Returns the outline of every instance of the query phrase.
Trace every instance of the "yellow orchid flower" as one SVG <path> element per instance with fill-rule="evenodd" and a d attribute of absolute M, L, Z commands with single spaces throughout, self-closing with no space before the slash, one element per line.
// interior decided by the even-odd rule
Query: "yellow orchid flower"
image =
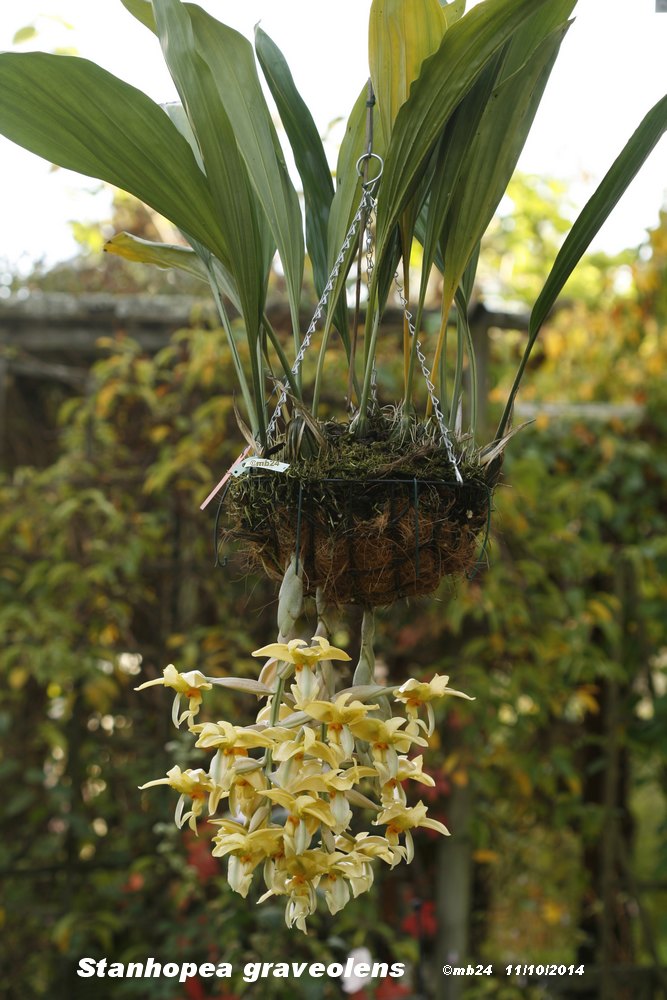
<path fill-rule="evenodd" d="M 347 878 L 342 871 L 332 871 L 322 876 L 319 888 L 324 891 L 325 899 L 329 910 L 332 915 L 343 909 L 349 900 L 351 895 L 350 885 Z M 354 892 L 355 896 L 359 893 Z"/>
<path fill-rule="evenodd" d="M 352 895 L 356 897 L 369 890 L 373 883 L 374 877 L 372 866 L 367 859 L 360 855 L 353 852 L 341 855 L 333 853 L 328 856 L 333 859 L 338 858 L 330 863 L 327 871 L 322 874 L 318 888 L 323 891 L 328 908 L 332 915 L 336 913 L 346 905 Z"/>
<path fill-rule="evenodd" d="M 306 794 L 294 795 L 285 790 L 274 788 L 259 793 L 284 808 L 288 814 L 284 827 L 285 856 L 304 853 L 308 848 L 312 837 L 320 825 L 333 829 L 337 826 L 329 804 L 321 799 L 315 794 Z"/>
<path fill-rule="evenodd" d="M 289 786 L 289 791 L 295 794 L 305 791 L 310 791 L 328 794 L 347 790 L 359 783 L 365 778 L 378 776 L 375 768 L 361 765 L 356 765 L 340 770 L 323 771 L 318 765 L 317 761 L 312 760 L 304 762 Z"/>
<path fill-rule="evenodd" d="M 204 691 L 216 683 L 197 671 L 181 674 L 170 664 L 161 678 L 140 686 L 163 684 L 177 691 L 172 715 L 177 726 L 186 718 L 197 747 L 214 751 L 208 771 L 172 768 L 166 776 L 141 787 L 166 784 L 181 792 L 174 817 L 180 829 L 186 822 L 195 833 L 208 797 L 208 812 L 211 817 L 224 797 L 234 818 L 209 820 L 219 828 L 214 838 L 213 855 L 227 858 L 227 879 L 232 889 L 246 898 L 260 864 L 267 890 L 259 902 L 273 895 L 286 897 L 285 922 L 307 933 L 306 920 L 315 910 L 320 892 L 333 915 L 373 885 L 375 862 L 381 861 L 393 867 L 414 857 L 413 828 L 426 827 L 447 835 L 445 825 L 428 817 L 424 803 L 408 808 L 403 785 L 409 780 L 432 786 L 435 780 L 423 771 L 423 758 L 406 756 L 416 747 L 427 745 L 435 724 L 431 702 L 444 695 L 469 696 L 448 687 L 448 677 L 436 675 L 429 681 L 409 680 L 388 692 L 406 709 L 405 715 L 383 718 L 380 705 L 360 700 L 360 695 L 372 695 L 376 687 L 354 687 L 335 695 L 333 681 L 318 664 L 351 658 L 318 635 L 309 644 L 301 639 L 271 644 L 255 651 L 252 655 L 270 657 L 262 672 L 272 685 L 250 690 L 266 699 L 252 726 L 238 726 L 226 721 L 194 724 Z M 351 834 L 354 807 L 376 811 L 375 826 L 385 825 L 385 835 Z M 285 681 L 293 669 L 297 681 L 286 692 Z M 188 710 L 180 713 L 180 698 L 189 698 Z M 372 792 L 365 793 L 364 782 L 373 778 Z M 419 715 L 425 705 L 427 721 Z M 320 845 L 310 847 L 316 836 Z"/>
<path fill-rule="evenodd" d="M 241 814 L 247 818 L 252 817 L 256 810 L 262 805 L 264 800 L 259 793 L 266 790 L 269 786 L 268 780 L 262 768 L 251 770 L 244 770 L 241 774 L 234 770 L 229 790 L 229 804 L 232 814 Z"/>
<path fill-rule="evenodd" d="M 259 657 L 266 656 L 294 666 L 298 690 L 302 697 L 312 697 L 318 686 L 312 669 L 319 661 L 328 660 L 350 661 L 349 655 L 341 649 L 331 646 L 328 640 L 322 636 L 313 636 L 310 647 L 303 639 L 294 639 L 286 643 L 273 643 L 254 651 L 251 655 Z"/>
<path fill-rule="evenodd" d="M 286 643 L 273 643 L 254 651 L 251 655 L 258 657 L 263 656 L 275 658 L 283 662 L 287 662 L 299 667 L 309 666 L 321 660 L 336 660 L 349 661 L 350 657 L 347 653 L 336 647 L 331 646 L 327 639 L 322 636 L 313 636 L 310 647 L 303 639 L 294 639 Z"/>
<path fill-rule="evenodd" d="M 296 735 L 294 730 L 278 727 L 274 727 L 267 731 L 276 741 L 272 755 L 274 761 L 287 762 L 292 760 L 300 766 L 303 761 L 309 758 L 319 759 L 336 771 L 342 759 L 340 749 L 317 739 L 317 735 L 312 728 L 305 726 Z M 281 786 L 285 785 L 285 781 L 278 781 Z"/>
<path fill-rule="evenodd" d="M 289 784 L 280 784 L 292 795 L 297 797 L 303 793 L 326 794 L 330 798 L 328 803 L 334 823 L 329 825 L 335 833 L 339 833 L 346 829 L 352 818 L 352 810 L 344 793 L 366 777 L 376 777 L 376 769 L 357 765 L 340 772 L 336 770 L 323 771 L 318 761 L 306 761 L 300 768 L 289 775 Z M 276 774 L 276 779 L 285 776 Z"/>
<path fill-rule="evenodd" d="M 192 727 L 193 731 L 199 734 L 195 746 L 207 749 L 216 749 L 210 765 L 211 778 L 226 792 L 230 791 L 234 777 L 236 761 L 240 758 L 247 759 L 249 749 L 268 748 L 273 747 L 273 740 L 258 730 L 235 726 L 225 720 Z"/>
<path fill-rule="evenodd" d="M 192 721 L 199 711 L 203 697 L 202 691 L 212 689 L 213 685 L 200 671 L 196 670 L 183 673 L 178 672 L 172 663 L 163 669 L 163 677 L 147 681 L 134 689 L 139 691 L 152 686 L 161 685 L 172 688 L 177 692 L 172 707 L 172 720 L 177 729 L 186 718 Z M 186 696 L 188 700 L 188 709 L 179 716 L 179 710 L 182 696 Z"/>
<path fill-rule="evenodd" d="M 409 864 L 414 856 L 414 845 L 410 831 L 415 828 L 420 827 L 432 829 L 444 835 L 449 835 L 449 831 L 442 823 L 427 816 L 427 808 L 421 800 L 416 806 L 410 807 L 397 803 L 383 810 L 373 822 L 374 825 L 386 824 L 385 835 L 390 844 L 398 844 L 400 833 L 405 835 L 406 860 Z"/>
<path fill-rule="evenodd" d="M 393 868 L 404 856 L 404 849 L 398 845 L 390 844 L 386 837 L 361 832 L 353 836 L 347 832 L 336 837 L 335 844 L 336 850 L 342 851 L 364 861 L 369 862 L 378 858 L 384 861 Z"/>
<path fill-rule="evenodd" d="M 221 828 L 214 838 L 215 846 L 212 851 L 213 856 L 220 857 L 230 854 L 228 865 L 228 880 L 231 888 L 242 896 L 246 897 L 252 881 L 253 874 L 257 866 L 268 858 L 282 854 L 282 843 L 283 831 L 281 827 L 264 827 L 250 832 L 240 824 L 232 820 L 212 820 Z"/>
<path fill-rule="evenodd" d="M 411 678 L 402 684 L 394 693 L 394 699 L 405 704 L 406 712 L 411 723 L 418 722 L 426 728 L 429 737 L 433 733 L 435 726 L 435 717 L 431 702 L 446 695 L 450 695 L 463 698 L 467 700 L 476 700 L 470 696 L 462 692 L 448 687 L 449 676 L 435 674 L 431 681 L 425 682 Z M 419 710 L 422 706 L 426 706 L 428 725 L 422 724 L 418 718 Z"/>
<path fill-rule="evenodd" d="M 407 780 L 414 780 L 431 787 L 435 787 L 435 782 L 431 775 L 423 773 L 423 757 L 420 755 L 414 758 L 400 757 L 396 776 L 389 779 L 381 785 L 381 800 L 385 808 L 397 802 L 405 805 L 407 800 L 402 784 Z"/>
<path fill-rule="evenodd" d="M 350 724 L 350 728 L 354 736 L 369 743 L 372 755 L 380 774 L 384 781 L 397 775 L 399 763 L 399 754 L 404 754 L 408 752 L 413 744 L 428 746 L 427 740 L 417 734 L 400 728 L 407 723 L 405 718 L 394 717 L 386 721 L 375 719 L 364 719 Z"/>
<path fill-rule="evenodd" d="M 285 895 L 289 897 L 285 912 L 285 920 L 288 927 L 296 926 L 307 934 L 306 918 L 315 911 L 317 904 L 316 890 L 322 878 L 336 873 L 337 866 L 342 857 L 338 852 L 330 853 L 320 849 L 312 849 L 297 855 L 287 855 L 283 858 L 269 862 L 265 868 L 265 877 L 268 889 L 257 902 L 261 902 L 273 895 Z M 328 889 L 328 898 L 334 906 L 340 897 L 340 890 L 334 890 L 333 880 L 325 887 L 325 896 Z"/>
<path fill-rule="evenodd" d="M 176 825 L 180 828 L 187 822 L 192 831 L 197 833 L 197 820 L 203 811 L 205 799 L 209 798 L 209 814 L 216 808 L 219 797 L 219 789 L 206 772 L 202 769 L 181 771 L 180 767 L 176 765 L 168 771 L 166 777 L 150 781 L 140 786 L 140 790 L 164 784 L 168 785 L 181 793 L 176 806 L 175 815 Z M 188 796 L 192 801 L 192 806 L 189 812 L 184 813 L 185 805 Z"/>
<path fill-rule="evenodd" d="M 296 709 L 304 712 L 312 718 L 326 725 L 327 729 L 327 735 L 331 743 L 342 747 L 345 754 L 345 760 L 353 754 L 355 745 L 354 736 L 350 728 L 351 724 L 361 721 L 371 712 L 379 710 L 380 706 L 376 705 L 367 705 L 358 700 L 351 702 L 348 706 L 349 693 L 345 693 L 336 698 L 335 702 L 305 699 L 296 701 Z"/>
<path fill-rule="evenodd" d="M 231 754 L 238 750 L 243 750 L 272 747 L 274 742 L 271 736 L 262 731 L 248 727 L 236 726 L 225 720 L 214 723 L 207 723 L 194 727 L 193 731 L 199 734 L 196 746 L 208 749 L 216 747 Z"/>
<path fill-rule="evenodd" d="M 354 851 L 348 853 L 338 866 L 338 870 L 345 878 L 354 897 L 357 897 L 370 889 L 374 881 L 373 867 L 369 858 L 358 852 Z M 339 896 L 343 894 L 339 888 Z"/>
<path fill-rule="evenodd" d="M 268 725 L 273 713 L 273 697 L 268 699 L 266 704 L 260 708 L 256 717 L 256 723 L 263 723 Z M 279 706 L 278 717 L 276 721 L 278 725 L 285 719 L 294 714 L 294 708 L 282 701 Z"/>

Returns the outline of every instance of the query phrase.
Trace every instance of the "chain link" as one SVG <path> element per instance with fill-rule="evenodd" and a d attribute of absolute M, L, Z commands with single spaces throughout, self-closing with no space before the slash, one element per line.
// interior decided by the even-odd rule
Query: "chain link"
<path fill-rule="evenodd" d="M 361 202 L 349 228 L 313 316 L 291 369 L 291 375 L 296 376 L 300 369 L 306 352 L 310 344 L 341 268 L 345 260 L 345 256 L 355 237 L 364 214 L 368 212 L 369 217 L 375 206 L 376 202 L 372 194 L 371 188 L 379 178 L 375 178 L 369 185 L 363 185 L 363 192 Z M 287 399 L 288 394 L 289 380 L 285 379 L 282 384 L 279 400 L 267 427 L 267 440 L 270 440 L 276 429 L 283 405 Z"/>
<path fill-rule="evenodd" d="M 296 377 L 299 372 L 306 352 L 310 344 L 349 249 L 365 216 L 365 247 L 368 285 L 370 286 L 374 267 L 372 221 L 378 202 L 373 196 L 372 190 L 379 179 L 379 174 L 373 180 L 362 185 L 363 192 L 359 207 L 349 228 L 291 369 L 291 374 Z M 412 314 L 409 309 L 397 271 L 394 280 L 411 338 L 415 343 L 417 355 L 440 432 L 441 440 L 459 483 L 463 482 L 450 435 L 426 362 L 421 343 L 417 337 Z M 267 440 L 271 440 L 276 430 L 282 408 L 288 396 L 289 379 L 285 379 L 282 384 L 279 399 L 267 428 Z M 377 368 L 373 358 L 371 381 L 371 403 L 377 408 Z M 379 156 L 368 153 L 367 157 L 373 156 L 382 162 Z M 360 157 L 357 168 L 364 158 Z"/>
<path fill-rule="evenodd" d="M 369 212 L 367 214 L 365 234 L 366 268 L 367 266 L 367 287 L 370 288 L 374 266 L 373 241 L 373 231 L 372 229 L 373 219 L 377 206 L 377 200 L 372 198 Z M 378 409 L 377 388 L 377 370 L 375 356 L 372 360 L 371 383 L 371 405 L 368 410 Z"/>
<path fill-rule="evenodd" d="M 450 434 L 443 415 L 440 402 L 435 391 L 435 386 L 431 379 L 431 373 L 427 366 L 421 343 L 417 337 L 412 314 L 409 310 L 403 287 L 396 272 L 394 280 L 411 338 L 415 343 L 416 355 L 422 371 L 441 436 L 441 442 L 445 448 L 449 460 L 454 469 L 457 482 L 462 483 L 463 479 L 459 470 Z"/>

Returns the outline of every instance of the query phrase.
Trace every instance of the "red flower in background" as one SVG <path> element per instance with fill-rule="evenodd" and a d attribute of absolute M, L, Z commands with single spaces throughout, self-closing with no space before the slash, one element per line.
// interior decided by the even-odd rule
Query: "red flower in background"
<path fill-rule="evenodd" d="M 193 977 L 186 980 L 184 986 L 185 992 L 188 1000 L 208 1000 L 201 982 L 198 978 Z"/>
<path fill-rule="evenodd" d="M 401 929 L 406 933 L 415 938 L 432 938 L 436 935 L 437 925 L 435 904 L 432 900 L 428 900 L 420 904 L 414 905 L 414 912 L 404 919 L 401 925 Z"/>
<path fill-rule="evenodd" d="M 210 839 L 203 836 L 197 837 L 188 830 L 184 835 L 184 842 L 187 854 L 187 863 L 196 870 L 200 882 L 204 884 L 220 872 L 220 863 L 211 853 L 211 846 Z"/>

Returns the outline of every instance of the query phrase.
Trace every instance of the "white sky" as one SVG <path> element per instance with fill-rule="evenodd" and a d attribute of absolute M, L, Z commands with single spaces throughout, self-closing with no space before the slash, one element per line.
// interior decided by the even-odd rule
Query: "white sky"
<path fill-rule="evenodd" d="M 575 23 L 566 38 L 519 167 L 525 171 L 574 180 L 571 197 L 581 207 L 645 113 L 667 90 L 667 13 L 655 13 L 655 0 L 578 0 Z M 258 20 L 285 53 L 297 84 L 323 134 L 333 119 L 347 115 L 367 75 L 366 36 L 369 0 L 241 0 L 199 0 L 202 7 L 250 37 Z M 175 98 L 175 91 L 160 56 L 158 41 L 126 12 L 119 0 L 0 0 L 0 49 L 10 49 L 15 31 L 34 22 L 40 31 L 35 43 L 19 49 L 71 46 L 161 102 Z M 0 259 L 25 270 L 33 259 L 43 257 L 51 261 L 71 255 L 76 247 L 69 234 L 68 220 L 90 221 L 104 217 L 109 199 L 92 196 L 98 187 L 94 181 L 66 171 L 53 172 L 41 160 L 0 138 Z M 594 244 L 611 252 L 642 242 L 646 228 L 657 224 L 659 208 L 667 202 L 667 138 L 663 138 Z M 58 16 L 75 26 L 71 32 L 52 19 Z"/>

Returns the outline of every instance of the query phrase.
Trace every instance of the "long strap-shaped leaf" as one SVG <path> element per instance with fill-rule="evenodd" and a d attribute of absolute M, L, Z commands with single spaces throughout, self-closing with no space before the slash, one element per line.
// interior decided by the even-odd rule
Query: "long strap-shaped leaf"
<path fill-rule="evenodd" d="M 419 77 L 412 85 L 409 96 L 397 115 L 387 153 L 379 200 L 376 268 L 380 268 L 390 235 L 415 187 L 427 161 L 451 114 L 471 87 L 488 61 L 522 23 L 548 0 L 485 0 L 448 29 L 438 50 L 423 65 Z"/>
<path fill-rule="evenodd" d="M 306 242 L 310 258 L 315 286 L 318 296 L 323 294 L 330 272 L 327 255 L 328 225 L 334 190 L 331 174 L 321 138 L 311 114 L 297 89 L 288 65 L 281 51 L 267 34 L 258 27 L 255 32 L 255 44 L 257 56 L 275 102 L 292 150 L 302 183 L 305 206 Z M 333 323 L 337 327 L 346 350 L 349 354 L 348 318 L 346 303 L 340 298 L 331 312 Z"/>
<path fill-rule="evenodd" d="M 378 108 L 385 135 L 389 138 L 400 107 L 406 102 L 412 83 L 419 74 L 422 63 L 440 47 L 447 24 L 444 12 L 438 0 L 373 0 L 369 17 L 369 66 Z"/>
<path fill-rule="evenodd" d="M 190 17 L 199 53 L 211 69 L 221 99 L 231 123 L 239 150 L 245 161 L 255 192 L 265 214 L 277 245 L 285 276 L 295 341 L 299 341 L 299 306 L 305 254 L 301 212 L 297 195 L 289 176 L 258 76 L 252 46 L 246 38 L 193 5 L 187 4 L 186 8 Z M 154 0 L 155 5 L 164 0 Z"/>
<path fill-rule="evenodd" d="M 178 5 L 189 17 L 198 42 L 199 54 L 213 71 L 221 100 L 234 130 L 235 138 L 277 243 L 286 277 L 295 336 L 298 330 L 298 308 L 304 257 L 303 237 L 298 199 L 288 175 L 273 124 L 261 90 L 250 43 L 241 35 L 192 4 L 183 4 L 178 0 Z M 157 34 L 158 28 L 154 12 L 173 10 L 174 4 L 164 0 L 120 0 L 138 20 Z"/>
<path fill-rule="evenodd" d="M 232 127 L 210 67 L 200 56 L 188 9 L 178 0 L 156 0 L 154 7 L 159 38 L 165 58 L 199 145 L 219 219 L 224 226 L 230 254 L 229 267 L 234 276 L 249 343 L 254 396 L 257 403 L 253 431 L 262 435 L 264 422 L 260 403 L 264 393 L 261 350 L 258 346 L 270 263 L 274 248 L 263 214 L 258 208 L 245 163 L 239 152 Z"/>
<path fill-rule="evenodd" d="M 198 255 L 191 249 L 182 245 L 158 243 L 140 238 L 126 232 L 119 232 L 104 244 L 104 251 L 131 261 L 154 265 L 162 269 L 178 269 L 205 282 L 209 281 L 208 276 L 204 265 Z"/>
<path fill-rule="evenodd" d="M 120 0 L 124 7 L 138 20 L 152 31 L 157 34 L 157 27 L 152 7 L 150 0 Z"/>
<path fill-rule="evenodd" d="M 497 73 L 499 56 L 495 56 L 485 68 L 480 76 L 454 113 L 434 154 L 434 168 L 428 199 L 416 221 L 415 234 L 423 248 L 420 286 L 415 324 L 416 330 L 420 332 L 428 283 L 433 265 L 444 271 L 440 243 L 444 230 L 446 219 L 467 152 L 473 139 L 483 112 L 491 95 Z M 405 392 L 406 401 L 410 402 L 416 357 L 416 339 L 412 346 L 408 376 Z"/>
<path fill-rule="evenodd" d="M 439 48 L 448 24 L 439 0 L 373 0 L 369 18 L 369 66 L 379 114 L 386 138 L 390 137 L 398 112 L 407 99 L 413 82 L 420 74 L 422 63 Z M 403 285 L 406 298 L 410 297 L 410 255 L 416 221 L 428 182 L 424 177 L 401 213 L 399 227 L 403 264 Z M 407 388 L 410 347 L 409 319 L 405 316 L 403 333 L 404 379 Z"/>
<path fill-rule="evenodd" d="M 567 28 L 566 23 L 543 38 L 521 67 L 500 82 L 488 103 L 466 155 L 444 225 L 441 244 L 445 268 L 442 295 L 443 316 L 433 366 L 437 371 L 444 340 L 444 329 L 451 304 L 462 275 L 473 251 L 486 230 L 512 175 L 531 126 Z M 567 0 L 564 6 L 572 6 Z"/>
<path fill-rule="evenodd" d="M 567 280 L 584 253 L 639 170 L 667 129 L 667 94 L 653 106 L 632 136 L 584 208 L 573 226 L 556 258 L 548 278 L 532 310 L 529 325 L 529 338 L 503 414 L 495 436 L 495 441 L 502 437 L 508 424 L 519 385 L 535 341 L 544 322 Z"/>
<path fill-rule="evenodd" d="M 443 223 L 442 247 L 450 293 L 452 297 L 472 251 L 484 233 L 510 180 L 533 121 L 561 43 L 568 26 L 567 20 L 576 0 L 552 0 L 551 5 L 536 12 L 509 43 L 498 68 L 496 88 L 489 98 L 473 137 L 469 140 L 447 216 Z"/>
<path fill-rule="evenodd" d="M 228 257 L 225 237 L 218 224 L 209 187 L 187 143 L 159 106 L 139 91 L 86 59 L 40 53 L 5 53 L 0 56 L 0 132 L 18 144 L 53 163 L 108 182 L 132 194 L 190 233 L 225 261 Z"/>
<path fill-rule="evenodd" d="M 370 288 L 365 335 L 367 345 L 373 345 L 373 327 L 378 306 L 380 288 L 388 287 L 393 264 L 390 253 L 394 230 L 407 204 L 423 178 L 434 149 L 454 111 L 473 86 L 490 60 L 531 17 L 546 4 L 548 0 L 486 0 L 447 29 L 439 49 L 423 63 L 419 77 L 412 84 L 408 98 L 399 111 L 388 147 L 383 177 L 378 198 L 376 260 L 373 283 Z M 360 404 L 362 425 L 370 384 L 370 366 L 367 364 Z"/>
<path fill-rule="evenodd" d="M 328 277 L 327 256 L 327 227 L 330 207 L 334 194 L 334 185 L 321 138 L 311 114 L 297 89 L 288 65 L 280 49 L 262 29 L 257 27 L 255 31 L 255 46 L 258 59 L 272 95 L 275 101 L 292 150 L 302 183 L 306 213 L 306 238 L 318 295 L 322 293 Z"/>

